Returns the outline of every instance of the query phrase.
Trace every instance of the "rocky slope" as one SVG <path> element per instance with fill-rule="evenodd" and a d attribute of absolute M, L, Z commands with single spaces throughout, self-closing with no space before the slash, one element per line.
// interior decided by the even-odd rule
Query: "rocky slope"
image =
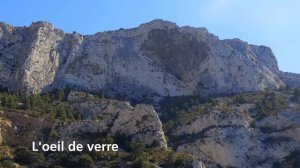
<path fill-rule="evenodd" d="M 33 141 L 43 141 L 47 140 L 47 137 L 45 137 L 45 133 L 50 130 L 50 129 L 53 125 L 54 122 L 42 117 L 31 116 L 23 113 L 17 112 L 14 110 L 9 110 L 5 109 L 7 110 L 0 110 L 1 114 L 0 115 L 0 141 L 10 146 L 31 146 Z"/>
<path fill-rule="evenodd" d="M 300 88 L 300 74 L 285 72 L 280 72 L 280 76 L 282 80 L 287 86 L 293 87 Z"/>
<path fill-rule="evenodd" d="M 148 23 L 143 24 L 136 28 L 104 32 L 91 35 L 81 35 L 75 32 L 71 34 L 66 33 L 45 22 L 36 22 L 28 27 L 14 27 L 4 23 L 0 23 L 0 85 L 2 89 L 7 89 L 11 91 L 25 91 L 33 93 L 37 93 L 68 86 L 74 89 L 92 92 L 105 91 L 107 95 L 121 97 L 140 99 L 147 97 L 151 99 L 160 96 L 196 95 L 207 96 L 219 94 L 228 94 L 240 92 L 246 92 L 261 91 L 267 88 L 272 89 L 277 89 L 284 85 L 280 78 L 276 59 L 269 47 L 250 45 L 243 41 L 237 39 L 229 40 L 220 40 L 204 28 L 180 27 L 173 23 L 161 20 L 155 20 Z"/>
<path fill-rule="evenodd" d="M 181 122 L 175 122 L 177 123 L 170 132 L 170 136 L 178 141 L 173 144 L 180 152 L 185 151 L 195 156 L 200 160 L 202 160 L 207 167 L 275 167 L 279 167 L 288 157 L 292 156 L 296 158 L 300 156 L 292 154 L 300 150 L 300 108 L 299 103 L 291 102 L 286 94 L 278 93 L 261 96 L 257 95 L 250 100 L 247 98 L 241 103 L 237 103 L 236 99 L 228 98 L 219 98 L 207 109 L 206 104 L 199 108 L 201 112 L 206 108 L 206 113 L 193 112 L 185 115 L 191 117 L 181 117 Z M 258 103 L 253 104 L 253 100 L 260 101 L 260 99 L 274 99 L 274 104 L 287 104 L 283 106 L 267 109 L 265 114 L 261 114 L 264 110 L 258 108 Z M 291 167 L 297 167 L 296 161 Z"/>
<path fill-rule="evenodd" d="M 186 151 L 193 154 L 206 163 L 206 165 L 220 165 L 223 167 L 273 167 L 276 163 L 280 163 L 284 158 L 288 156 L 297 149 L 299 149 L 299 139 L 300 135 L 299 124 L 299 111 L 290 111 L 288 112 L 284 112 L 276 116 L 267 118 L 256 123 L 255 126 L 241 125 L 240 122 L 244 122 L 246 124 L 250 124 L 245 118 L 238 121 L 232 120 L 226 122 L 230 123 L 201 125 L 203 129 L 199 128 L 195 133 L 202 133 L 204 137 L 192 141 L 179 146 L 176 150 L 181 151 Z M 209 118 L 217 118 L 219 114 L 211 114 Z M 200 122 L 201 118 L 193 123 Z M 235 113 L 231 118 L 236 118 Z"/>
<path fill-rule="evenodd" d="M 181 167 L 210 167 L 299 167 L 300 149 L 300 97 L 295 90 L 286 90 L 282 91 L 240 94 L 227 97 L 218 97 L 207 101 L 199 102 L 198 98 L 185 96 L 170 99 L 177 105 L 171 105 L 170 113 L 162 105 L 161 112 L 170 114 L 161 121 L 151 105 L 139 104 L 133 106 L 126 102 L 102 98 L 98 98 L 87 93 L 79 92 L 71 92 L 66 101 L 61 102 L 82 114 L 82 119 L 62 120 L 58 118 L 53 119 L 45 112 L 26 111 L 19 109 L 0 108 L 0 141 L 5 142 L 0 145 L 0 149 L 5 148 L 6 156 L 11 160 L 15 160 L 12 156 L 13 147 L 20 146 L 30 147 L 32 141 L 55 142 L 62 140 L 68 143 L 74 140 L 81 143 L 94 143 L 110 134 L 122 148 L 117 156 L 108 154 L 95 156 L 98 167 L 112 165 L 116 167 L 133 167 L 136 158 L 129 157 L 130 151 L 122 146 L 122 142 L 143 142 L 148 147 L 146 156 L 139 152 L 139 158 L 150 157 L 151 165 L 157 165 L 161 167 Z M 63 167 L 73 167 L 66 165 L 66 161 L 59 162 L 53 161 L 66 154 L 59 153 L 45 154 L 45 158 L 42 163 L 49 162 L 47 168 L 56 165 L 63 165 Z M 68 163 L 74 159 L 72 154 L 64 157 L 69 158 Z M 122 157 L 124 151 L 129 153 Z M 54 105 L 59 102 L 53 101 Z M 2 160 L 0 156 L 0 166 Z M 168 146 L 166 140 L 168 138 Z M 16 161 L 20 164 L 24 163 Z"/>
<path fill-rule="evenodd" d="M 162 124 L 157 114 L 152 106 L 141 104 L 139 104 L 133 107 L 128 103 L 114 100 L 102 99 L 95 99 L 89 94 L 90 98 L 87 98 L 85 93 L 79 92 L 72 92 L 69 97 L 69 102 L 72 108 L 80 112 L 83 117 L 83 121 L 77 121 L 61 125 L 54 125 L 51 131 L 58 133 L 60 137 L 59 140 L 70 142 L 75 139 L 79 142 L 86 143 L 96 139 L 102 135 L 109 134 L 112 136 L 121 135 L 125 135 L 126 139 L 132 141 L 141 141 L 148 146 L 157 146 L 163 148 L 167 148 L 165 137 L 162 128 Z M 95 139 L 86 138 L 86 134 L 91 137 L 95 137 Z"/>
<path fill-rule="evenodd" d="M 65 102 L 68 106 L 82 114 L 82 120 L 63 122 L 54 121 L 42 116 L 29 115 L 24 112 L 20 112 L 8 109 L 0 110 L 0 143 L 4 139 L 7 144 L 14 146 L 20 145 L 27 146 L 31 146 L 32 141 L 57 142 L 58 139 L 70 144 L 74 140 L 83 143 L 93 143 L 96 139 L 108 134 L 114 137 L 117 136 L 123 136 L 128 141 L 142 141 L 145 145 L 158 147 L 163 149 L 167 149 L 167 145 L 164 133 L 162 129 L 162 124 L 157 114 L 151 105 L 139 104 L 134 107 L 129 104 L 130 103 L 115 100 L 94 98 L 93 96 L 86 93 L 78 92 L 72 92 L 69 97 L 67 102 Z M 55 133 L 59 137 L 52 137 Z"/>

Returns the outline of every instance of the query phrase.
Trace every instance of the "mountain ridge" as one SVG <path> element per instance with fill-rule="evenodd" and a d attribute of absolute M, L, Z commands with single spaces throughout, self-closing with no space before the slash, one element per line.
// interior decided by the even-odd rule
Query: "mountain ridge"
<path fill-rule="evenodd" d="M 93 35 L 82 35 L 75 32 L 70 34 L 56 28 L 50 23 L 41 21 L 32 23 L 29 27 L 15 27 L 2 23 L 0 27 L 0 69 L 1 87 L 13 92 L 22 91 L 30 93 L 36 93 L 50 91 L 54 89 L 62 89 L 68 86 L 75 90 L 91 92 L 104 92 L 111 97 L 120 97 L 139 99 L 145 97 L 152 99 L 163 96 L 196 95 L 200 95 L 205 97 L 214 95 L 262 91 L 268 88 L 274 90 L 286 86 L 280 77 L 277 60 L 269 47 L 251 45 L 238 39 L 226 40 L 221 40 L 216 36 L 208 32 L 207 28 L 194 28 L 187 26 L 178 27 L 175 23 L 159 19 L 141 25 L 136 28 L 100 32 Z"/>

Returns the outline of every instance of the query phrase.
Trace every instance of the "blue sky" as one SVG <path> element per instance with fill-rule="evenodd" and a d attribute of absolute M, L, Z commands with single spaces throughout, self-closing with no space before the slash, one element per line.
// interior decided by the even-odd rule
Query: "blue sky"
<path fill-rule="evenodd" d="M 135 27 L 142 23 L 146 22 L 159 18 L 175 22 L 180 26 L 188 25 L 198 27 L 205 27 L 211 32 L 223 39 L 230 38 L 239 38 L 253 44 L 270 46 L 277 58 L 281 70 L 300 73 L 300 57 L 298 49 L 300 48 L 300 0 L 0 0 L 0 21 L 2 21 L 17 26 L 28 26 L 31 22 L 41 20 L 50 22 L 59 28 L 67 32 L 76 31 L 83 34 L 92 34 L 101 31 Z"/>

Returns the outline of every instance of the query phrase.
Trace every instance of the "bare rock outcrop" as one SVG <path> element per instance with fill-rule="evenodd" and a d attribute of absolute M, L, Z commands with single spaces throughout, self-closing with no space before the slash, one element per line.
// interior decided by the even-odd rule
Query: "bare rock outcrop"
<path fill-rule="evenodd" d="M 121 97 L 139 99 L 147 98 L 152 99 L 162 96 L 195 95 L 208 96 L 220 94 L 261 91 L 267 88 L 272 89 L 277 89 L 284 85 L 279 76 L 277 61 L 269 47 L 250 45 L 240 40 L 220 40 L 215 36 L 211 34 L 204 28 L 180 27 L 173 23 L 161 20 L 155 20 L 148 23 L 143 24 L 136 28 L 103 32 L 92 35 L 81 35 L 77 33 L 69 34 L 55 28 L 51 24 L 44 22 L 37 22 L 27 27 L 15 27 L 2 23 L 0 25 L 0 85 L 2 89 L 7 89 L 11 91 L 23 91 L 36 93 L 63 88 L 67 86 L 78 90 L 90 92 L 98 92 L 103 91 L 112 97 Z"/>
<path fill-rule="evenodd" d="M 293 73 L 287 72 L 282 72 L 281 70 L 280 75 L 281 78 L 283 82 L 284 81 L 287 86 L 293 87 L 300 88 L 300 74 Z"/>
<path fill-rule="evenodd" d="M 219 112 L 217 111 L 202 115 L 196 118 L 187 124 L 179 125 L 172 132 L 172 136 L 181 138 L 182 139 L 179 143 L 177 149 L 178 152 L 188 152 L 203 162 L 206 166 L 211 167 L 272 167 L 281 163 L 286 158 L 296 151 L 300 149 L 300 119 L 299 105 L 293 104 L 292 102 L 288 108 L 276 114 L 265 117 L 260 119 L 251 114 L 255 109 L 253 109 L 253 105 L 245 104 L 243 108 L 243 112 L 236 110 L 229 112 Z"/>
<path fill-rule="evenodd" d="M 52 132 L 58 133 L 60 137 L 59 140 L 63 140 L 67 143 L 75 139 L 84 142 L 93 141 L 105 134 L 109 134 L 113 136 L 119 135 L 123 135 L 127 137 L 133 141 L 142 141 L 146 145 L 153 145 L 166 148 L 167 146 L 163 130 L 162 129 L 162 124 L 157 114 L 152 106 L 141 104 L 139 104 L 134 107 L 128 103 L 115 100 L 92 98 L 92 96 L 84 93 L 74 92 L 68 97 L 72 107 L 78 111 L 83 115 L 83 121 L 76 121 L 62 125 L 57 125 L 53 127 Z M 91 97 L 89 99 L 85 96 Z"/>

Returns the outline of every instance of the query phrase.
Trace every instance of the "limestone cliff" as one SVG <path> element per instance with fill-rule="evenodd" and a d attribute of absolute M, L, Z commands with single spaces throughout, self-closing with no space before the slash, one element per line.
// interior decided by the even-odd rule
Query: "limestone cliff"
<path fill-rule="evenodd" d="M 137 141 L 141 141 L 150 146 L 158 146 L 165 149 L 167 146 L 165 137 L 162 128 L 162 124 L 158 116 L 153 107 L 149 105 L 139 104 L 134 107 L 127 102 L 123 102 L 115 100 L 103 99 L 96 99 L 91 95 L 80 92 L 72 92 L 69 96 L 68 100 L 71 107 L 81 113 L 83 117 L 83 121 L 76 121 L 61 125 L 53 126 L 52 132 L 57 132 L 60 136 L 60 140 L 71 143 L 74 138 L 78 141 L 87 142 L 91 141 L 92 136 L 96 139 L 103 134 L 109 134 L 113 136 L 121 135 L 127 137 L 127 140 Z M 86 137 L 87 134 L 89 138 Z"/>
<path fill-rule="evenodd" d="M 285 72 L 280 72 L 280 76 L 283 81 L 284 81 L 287 86 L 293 87 L 300 88 L 300 74 Z"/>
<path fill-rule="evenodd" d="M 244 99 L 240 105 L 235 99 L 231 100 L 227 98 L 216 98 L 212 106 L 207 109 L 206 105 L 202 105 L 198 111 L 201 111 L 183 115 L 189 117 L 181 117 L 179 122 L 175 121 L 174 128 L 170 130 L 171 137 L 178 142 L 173 144 L 176 147 L 178 152 L 186 151 L 204 162 L 207 167 L 274 167 L 279 166 L 290 157 L 300 148 L 300 119 L 299 103 L 290 101 L 289 96 L 284 93 L 272 93 L 270 98 L 275 99 L 277 104 L 287 104 L 286 106 L 282 106 L 283 110 L 273 105 L 274 109 L 264 110 L 258 108 L 256 104 L 249 102 L 249 97 Z M 269 99 L 270 97 L 266 95 L 260 99 L 257 95 L 252 100 Z M 203 113 L 205 108 L 208 113 Z M 300 155 L 294 155 L 295 159 Z M 266 114 L 262 115 L 262 110 Z M 293 165 L 296 167 L 297 163 Z"/>
<path fill-rule="evenodd" d="M 153 98 L 161 96 L 192 95 L 208 96 L 212 95 L 259 91 L 266 89 L 276 89 L 284 85 L 278 75 L 279 72 L 276 59 L 269 47 L 250 45 L 238 39 L 228 40 L 220 40 L 204 28 L 180 27 L 173 23 L 161 20 L 155 20 L 148 23 L 143 24 L 136 28 L 103 32 L 92 35 L 81 35 L 77 33 L 69 34 L 55 28 L 51 24 L 44 22 L 37 22 L 27 27 L 14 27 L 0 22 L 0 85 L 2 89 L 7 89 L 11 91 L 23 91 L 37 93 L 68 86 L 74 89 L 91 92 L 105 91 L 107 95 L 137 99 L 144 98 Z"/>

